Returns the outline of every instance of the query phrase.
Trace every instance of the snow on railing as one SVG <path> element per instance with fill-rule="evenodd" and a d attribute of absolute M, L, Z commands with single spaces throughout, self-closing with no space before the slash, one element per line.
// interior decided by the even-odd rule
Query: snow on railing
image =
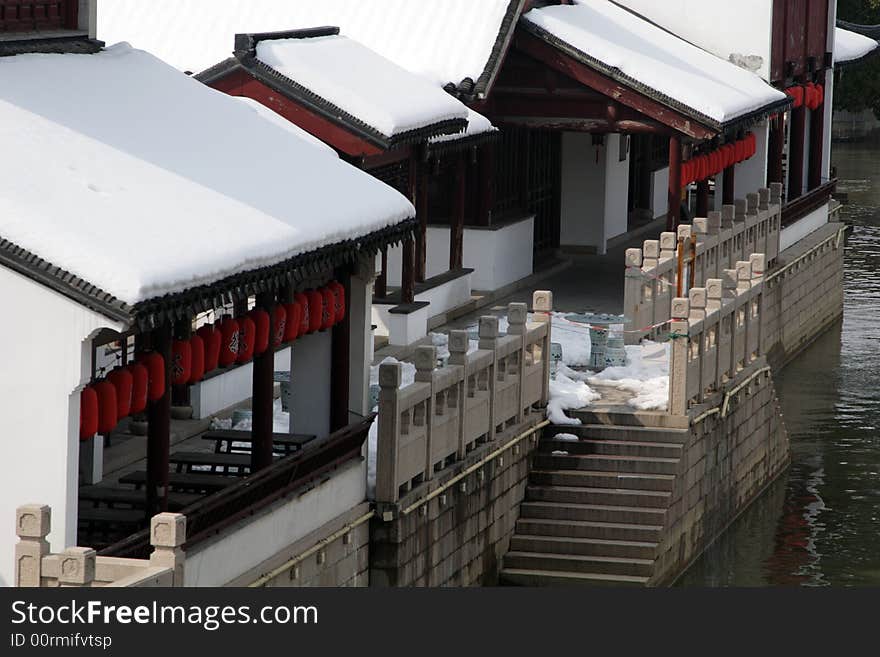
<path fill-rule="evenodd" d="M 686 415 L 691 404 L 704 402 L 709 397 L 723 390 L 724 385 L 761 355 L 761 344 L 764 280 L 766 257 L 762 254 L 752 254 L 749 261 L 737 261 L 735 269 L 724 269 L 721 278 L 709 278 L 704 286 L 690 289 L 688 298 L 674 298 L 671 304 L 671 333 L 672 351 L 670 369 L 670 395 L 669 412 L 674 415 Z"/>
<path fill-rule="evenodd" d="M 629 249 L 626 253 L 625 313 L 633 330 L 626 333 L 627 344 L 637 344 L 643 339 L 659 339 L 667 334 L 672 300 L 679 292 L 683 295 L 695 287 L 705 286 L 709 279 L 721 278 L 724 270 L 734 268 L 737 262 L 748 261 L 753 254 L 764 254 L 768 268 L 775 264 L 779 254 L 782 206 L 781 200 L 782 186 L 774 183 L 770 189 L 763 189 L 732 205 L 724 206 L 721 212 L 710 212 L 708 217 L 695 219 L 692 225 L 680 225 L 677 233 L 663 232 L 658 240 L 646 240 L 642 249 Z"/>
<path fill-rule="evenodd" d="M 551 293 L 535 292 L 534 322 L 529 323 L 527 304 L 510 304 L 508 311 L 509 328 L 506 335 L 501 335 L 497 315 L 480 318 L 478 349 L 470 352 L 468 331 L 452 331 L 449 340 L 450 356 L 446 367 L 437 368 L 437 349 L 433 346 L 419 347 L 415 353 L 416 376 L 412 384 L 401 388 L 402 372 L 400 363 L 383 363 L 379 370 L 379 405 L 376 480 L 376 498 L 377 502 L 392 503 L 439 472 L 459 461 L 481 444 L 492 442 L 501 434 L 519 427 L 531 417 L 536 408 L 546 406 L 549 394 Z"/>

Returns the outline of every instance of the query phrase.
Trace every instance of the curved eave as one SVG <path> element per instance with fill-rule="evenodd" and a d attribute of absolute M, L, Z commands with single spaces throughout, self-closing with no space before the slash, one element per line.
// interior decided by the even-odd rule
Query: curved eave
<path fill-rule="evenodd" d="M 426 149 L 426 158 L 438 158 L 467 151 L 469 150 L 500 141 L 501 133 L 499 130 L 492 130 L 482 133 L 451 140 L 433 143 L 429 143 Z"/>
<path fill-rule="evenodd" d="M 834 66 L 835 70 L 842 70 L 862 65 L 876 58 L 880 55 L 880 42 L 878 42 L 878 46 L 861 57 L 849 60 L 841 61 L 835 61 Z"/>

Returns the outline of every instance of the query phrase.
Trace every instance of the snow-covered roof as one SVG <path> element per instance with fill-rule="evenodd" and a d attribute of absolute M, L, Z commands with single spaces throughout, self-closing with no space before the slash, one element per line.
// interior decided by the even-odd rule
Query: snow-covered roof
<path fill-rule="evenodd" d="M 260 35 L 249 35 L 249 40 L 254 43 L 256 60 L 294 84 L 298 95 L 304 90 L 312 103 L 330 104 L 333 117 L 345 115 L 375 130 L 387 141 L 414 133 L 438 134 L 460 132 L 466 127 L 467 109 L 462 103 L 438 86 L 417 75 L 409 72 L 354 40 L 325 29 L 322 36 L 304 36 L 300 33 L 288 33 L 292 38 L 259 38 Z"/>
<path fill-rule="evenodd" d="M 350 240 L 369 238 L 414 216 L 414 207 L 397 191 L 336 158 L 326 156 L 291 131 L 262 117 L 247 105 L 191 79 L 151 55 L 122 44 L 95 55 L 23 55 L 0 59 L 0 137 L 5 155 L 0 162 L 0 241 L 7 240 L 130 305 L 284 262 L 302 254 Z"/>
<path fill-rule="evenodd" d="M 452 134 L 440 135 L 432 138 L 428 141 L 433 144 L 449 143 L 466 139 L 474 138 L 492 133 L 498 132 L 498 130 L 491 122 L 488 118 L 470 108 L 467 108 L 467 114 L 468 126 L 465 132 L 457 134 Z"/>
<path fill-rule="evenodd" d="M 321 152 L 338 158 L 337 152 L 331 147 L 321 140 L 315 137 L 308 132 L 296 125 L 286 119 L 256 100 L 243 96 L 234 96 L 233 98 L 242 102 L 263 118 L 267 120 L 289 132 L 306 143 L 314 147 Z"/>
<path fill-rule="evenodd" d="M 546 7 L 532 10 L 524 16 L 525 25 L 547 40 L 603 73 L 656 98 L 665 104 L 691 115 L 707 125 L 721 125 L 786 101 L 785 95 L 769 85 L 756 75 L 693 45 L 607 0 L 592 0 L 585 4 Z"/>
<path fill-rule="evenodd" d="M 837 27 L 835 30 L 835 47 L 834 58 L 836 63 L 844 63 L 851 62 L 862 59 L 877 50 L 880 45 L 877 41 L 869 37 L 847 30 Z"/>
<path fill-rule="evenodd" d="M 457 85 L 467 78 L 484 87 L 494 72 L 500 54 L 510 37 L 524 0 L 315 0 L 111 0 L 104 0 L 98 13 L 98 38 L 108 42 L 129 41 L 135 46 L 152 52 L 178 68 L 198 73 L 227 58 L 235 33 L 255 33 L 307 28 L 322 25 L 338 25 L 343 33 L 408 70 L 425 77 L 440 86 L 452 83 Z"/>

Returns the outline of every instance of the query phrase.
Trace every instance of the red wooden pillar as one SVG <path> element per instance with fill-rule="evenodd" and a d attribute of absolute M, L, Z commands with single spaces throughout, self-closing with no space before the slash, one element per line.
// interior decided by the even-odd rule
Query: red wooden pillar
<path fill-rule="evenodd" d="M 735 201 L 735 165 L 732 165 L 724 170 L 722 186 L 722 203 L 725 205 L 733 205 Z"/>
<path fill-rule="evenodd" d="M 381 269 L 374 286 L 374 295 L 378 298 L 383 298 L 387 296 L 387 282 L 388 260 L 388 250 L 387 246 L 383 246 L 381 250 Z"/>
<path fill-rule="evenodd" d="M 164 362 L 165 383 L 163 397 L 149 403 L 147 411 L 148 423 L 147 448 L 147 516 L 150 517 L 159 511 L 167 511 L 167 500 L 169 476 L 170 436 L 172 389 L 172 373 L 171 362 L 172 332 L 170 324 L 166 322 L 154 330 L 151 337 L 152 349 L 162 357 Z"/>
<path fill-rule="evenodd" d="M 792 120 L 789 141 L 789 171 L 788 194 L 787 200 L 791 201 L 801 197 L 803 193 L 804 183 L 803 177 L 805 146 L 806 107 L 802 105 L 792 111 Z"/>
<path fill-rule="evenodd" d="M 768 173 L 767 180 L 768 186 L 773 183 L 783 183 L 783 164 L 785 140 L 784 134 L 785 114 L 779 114 L 771 121 L 770 126 L 768 150 Z"/>
<path fill-rule="evenodd" d="M 467 169 L 466 154 L 460 154 L 456 163 L 456 186 L 454 208 L 450 228 L 450 255 L 449 266 L 450 270 L 460 269 L 463 265 L 463 240 L 466 206 L 466 195 L 467 187 L 466 183 Z"/>
<path fill-rule="evenodd" d="M 345 428 L 349 423 L 351 339 L 351 313 L 346 312 L 344 319 L 332 328 L 331 383 L 331 416 L 330 421 L 331 433 Z M 351 299 L 351 269 L 345 268 L 337 271 L 336 278 L 345 287 L 345 299 Z"/>
<path fill-rule="evenodd" d="M 676 134 L 670 137 L 669 158 L 669 175 L 668 198 L 667 231 L 676 231 L 679 222 L 681 202 L 682 181 L 681 174 L 682 155 L 681 148 L 681 140 L 679 135 Z"/>
<path fill-rule="evenodd" d="M 809 190 L 811 191 L 821 186 L 822 182 L 822 166 L 825 141 L 824 137 L 825 133 L 824 118 L 824 103 L 811 112 L 810 133 L 810 148 L 808 184 Z"/>
<path fill-rule="evenodd" d="M 183 408 L 191 406 L 191 390 L 189 384 L 173 385 L 172 394 L 172 406 L 176 408 Z M 192 334 L 192 320 L 188 319 L 177 322 L 174 328 L 174 338 L 178 340 L 189 340 Z M 182 416 L 174 416 L 179 418 Z"/>
<path fill-rule="evenodd" d="M 416 207 L 419 227 L 416 236 L 415 277 L 417 282 L 424 282 L 427 277 L 426 261 L 427 257 L 427 240 L 429 205 L 429 191 L 430 173 L 428 165 L 424 164 L 418 170 L 418 184 L 416 192 Z"/>
<path fill-rule="evenodd" d="M 415 285 L 415 246 L 413 236 L 409 236 L 403 241 L 402 254 L 401 283 L 401 300 L 403 304 L 414 303 Z"/>
<path fill-rule="evenodd" d="M 252 438 L 251 473 L 256 472 L 272 464 L 273 456 L 274 408 L 274 371 L 275 353 L 270 335 L 270 346 L 261 354 L 254 356 L 252 383 Z M 271 318 L 276 301 L 275 293 L 264 293 L 257 296 L 256 307 L 267 311 Z"/>
<path fill-rule="evenodd" d="M 697 182 L 697 196 L 696 213 L 697 217 L 707 217 L 709 210 L 709 181 L 708 179 Z"/>

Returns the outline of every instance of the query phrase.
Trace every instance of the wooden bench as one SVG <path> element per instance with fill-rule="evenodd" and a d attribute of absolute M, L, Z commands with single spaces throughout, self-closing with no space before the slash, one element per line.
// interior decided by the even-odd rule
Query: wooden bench
<path fill-rule="evenodd" d="M 172 490 L 210 494 L 223 489 L 239 481 L 241 478 L 205 473 L 169 473 L 169 486 Z M 147 471 L 136 471 L 124 476 L 119 479 L 119 483 L 133 485 L 139 488 L 147 484 Z"/>
<path fill-rule="evenodd" d="M 210 473 L 216 473 L 239 476 L 245 475 L 245 470 L 250 470 L 251 458 L 250 454 L 222 453 L 197 452 L 178 452 L 170 454 L 169 461 L 177 466 L 178 472 L 194 473 L 192 468 L 199 467 L 210 467 Z"/>
<path fill-rule="evenodd" d="M 124 506 L 136 509 L 146 509 L 146 497 L 143 490 L 121 489 L 95 485 L 96 486 L 83 486 L 78 489 L 78 495 L 80 502 L 91 502 L 96 508 L 101 506 L 112 509 Z M 168 499 L 169 511 L 178 511 L 201 499 L 201 495 L 182 493 L 170 493 Z"/>
<path fill-rule="evenodd" d="M 246 431 L 222 430 L 213 430 L 203 434 L 202 439 L 215 442 L 215 453 L 228 453 L 251 454 L 252 434 Z M 307 435 L 280 433 L 273 433 L 273 451 L 286 456 L 301 450 L 303 446 L 315 439 L 315 435 Z M 241 443 L 234 447 L 233 443 Z"/>

